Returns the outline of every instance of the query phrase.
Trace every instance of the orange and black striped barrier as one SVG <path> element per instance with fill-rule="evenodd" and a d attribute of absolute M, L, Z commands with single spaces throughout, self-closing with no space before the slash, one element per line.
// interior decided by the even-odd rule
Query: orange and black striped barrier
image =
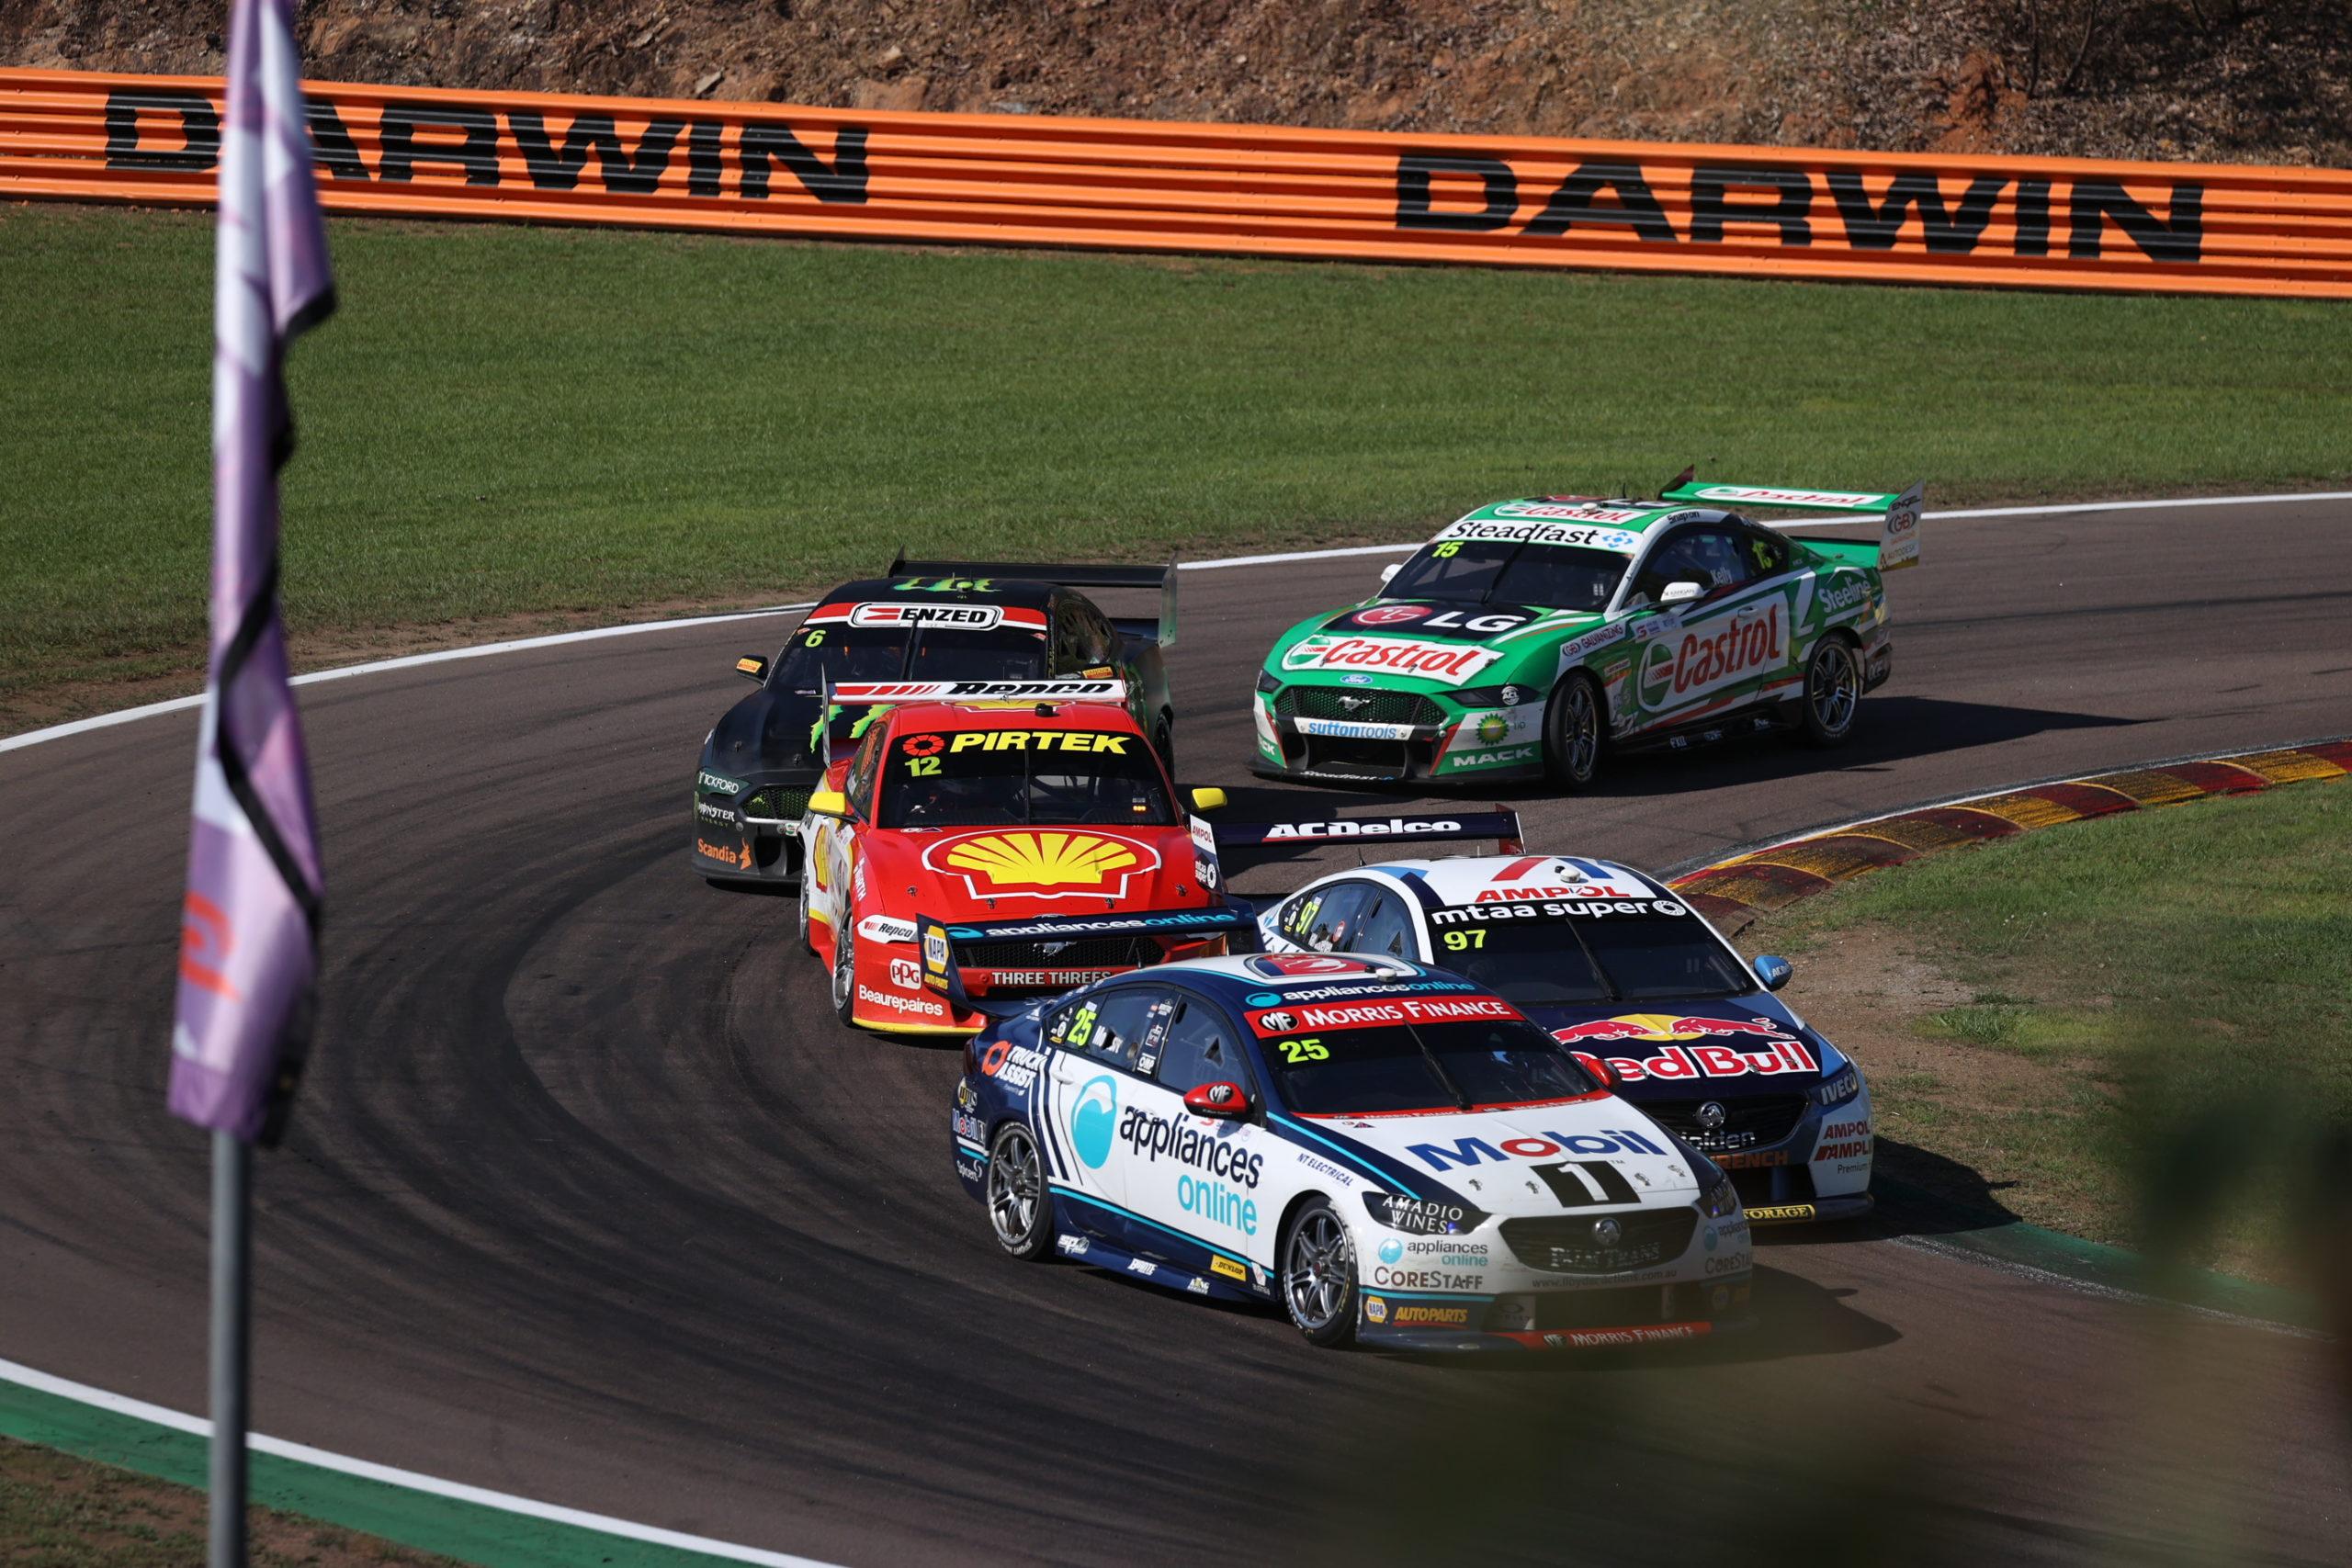
<path fill-rule="evenodd" d="M 1437 135 L 1028 116 L 884 113 L 782 106 L 309 83 L 305 88 L 324 203 L 333 211 L 890 240 L 2064 288 L 2352 298 L 2352 171 Z M 221 133 L 218 79 L 0 70 L 0 197 L 198 206 L 211 202 Z"/>

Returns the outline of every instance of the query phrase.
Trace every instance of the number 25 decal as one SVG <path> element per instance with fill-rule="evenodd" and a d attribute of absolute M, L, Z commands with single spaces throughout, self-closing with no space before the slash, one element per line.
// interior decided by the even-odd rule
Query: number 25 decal
<path fill-rule="evenodd" d="M 1280 1042 L 1286 1065 L 1295 1065 L 1304 1061 L 1322 1061 L 1329 1059 L 1329 1051 L 1320 1043 L 1319 1036 Z"/>

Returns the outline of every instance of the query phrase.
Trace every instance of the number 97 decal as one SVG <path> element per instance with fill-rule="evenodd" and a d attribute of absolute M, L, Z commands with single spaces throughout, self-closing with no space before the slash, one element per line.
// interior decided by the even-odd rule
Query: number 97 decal
<path fill-rule="evenodd" d="M 1442 933 L 1443 943 L 1447 950 L 1457 953 L 1483 947 L 1487 932 L 1484 928 L 1466 931 L 1452 931 Z"/>
<path fill-rule="evenodd" d="M 1329 1058 L 1329 1049 L 1320 1043 L 1319 1036 L 1278 1042 L 1286 1065 L 1295 1065 L 1307 1061 L 1324 1061 Z"/>

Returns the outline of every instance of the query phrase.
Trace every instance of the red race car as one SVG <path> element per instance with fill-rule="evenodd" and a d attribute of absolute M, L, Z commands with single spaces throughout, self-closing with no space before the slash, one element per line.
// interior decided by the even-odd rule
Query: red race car
<path fill-rule="evenodd" d="M 1226 899 L 1211 829 L 1182 807 L 1158 754 L 1125 706 L 1122 682 L 1067 680 L 1035 682 L 908 682 L 846 684 L 831 689 L 825 735 L 826 772 L 801 829 L 808 873 L 801 878 L 801 939 L 831 966 L 832 1004 L 846 1023 L 900 1033 L 975 1033 L 996 1014 L 1144 964 L 1223 953 L 1227 932 L 1251 929 L 1252 912 Z M 950 976 L 925 978 L 917 919 L 977 922 L 983 939 L 957 950 Z M 1205 810 L 1223 803 L 1222 791 L 1196 790 L 1191 803 Z M 834 739 L 847 716 L 856 719 L 846 751 Z M 998 933 L 1004 924 L 1028 927 L 1027 934 Z"/>

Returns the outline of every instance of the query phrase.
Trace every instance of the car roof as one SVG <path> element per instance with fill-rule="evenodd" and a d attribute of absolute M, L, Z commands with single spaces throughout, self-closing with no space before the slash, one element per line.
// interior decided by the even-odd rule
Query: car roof
<path fill-rule="evenodd" d="M 1161 979 L 1192 983 L 1230 1004 L 1240 1005 L 1255 995 L 1347 987 L 1351 993 L 1374 997 L 1392 987 L 1417 991 L 1434 980 L 1452 992 L 1465 988 L 1463 976 L 1438 966 L 1385 955 L 1280 953 L 1181 960 L 1137 969 L 1105 983 L 1112 986 Z"/>
<path fill-rule="evenodd" d="M 910 732 L 1061 729 L 1140 735 L 1140 729 L 1129 710 L 1122 703 L 1095 701 L 1023 702 L 956 702 L 924 700 L 890 706 L 887 718 L 894 733 Z"/>
<path fill-rule="evenodd" d="M 853 581 L 839 585 L 823 598 L 820 606 L 845 603 L 910 602 L 942 604 L 987 604 L 1046 609 L 1065 591 L 1048 582 L 1012 579 L 988 579 L 988 589 L 921 587 L 916 584 L 939 581 L 921 578 L 880 578 Z"/>
<path fill-rule="evenodd" d="M 1503 501 L 1486 504 L 1465 513 L 1432 536 L 1432 540 L 1444 539 L 1465 524 L 1555 524 L 1568 526 L 1582 525 L 1621 529 L 1638 536 L 1683 522 L 1744 521 L 1736 513 L 1651 500 L 1585 496 L 1548 495 Z"/>
<path fill-rule="evenodd" d="M 1673 897 L 1671 890 L 1645 874 L 1622 863 L 1582 857 L 1550 855 L 1482 855 L 1383 862 L 1335 874 L 1331 879 L 1369 872 L 1418 880 L 1443 908 L 1540 897 L 1656 898 Z"/>

